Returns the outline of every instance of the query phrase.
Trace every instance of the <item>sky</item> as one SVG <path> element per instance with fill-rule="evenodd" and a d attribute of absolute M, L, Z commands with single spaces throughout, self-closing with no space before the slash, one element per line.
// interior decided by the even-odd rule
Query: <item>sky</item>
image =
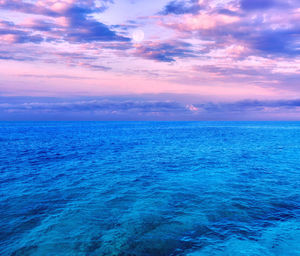
<path fill-rule="evenodd" d="M 0 0 L 0 120 L 148 120 L 300 120 L 300 0 L 117 0 Z"/>

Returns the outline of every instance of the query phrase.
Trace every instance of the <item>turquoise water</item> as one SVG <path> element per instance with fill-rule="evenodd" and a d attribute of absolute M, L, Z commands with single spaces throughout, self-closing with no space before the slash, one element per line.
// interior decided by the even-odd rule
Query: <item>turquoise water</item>
<path fill-rule="evenodd" d="M 158 255 L 245 255 L 250 256 L 265 255 L 300 255 L 300 123 L 266 122 L 80 122 L 34 122 L 15 123 L 1 122 L 0 130 L 0 255 L 44 256 L 91 255 L 149 256 Z"/>

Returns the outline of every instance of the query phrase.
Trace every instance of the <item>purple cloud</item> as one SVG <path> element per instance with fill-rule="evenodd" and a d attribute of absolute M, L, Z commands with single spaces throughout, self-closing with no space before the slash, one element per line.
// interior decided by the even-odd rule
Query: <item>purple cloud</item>
<path fill-rule="evenodd" d="M 247 53 L 244 57 L 251 55 L 266 57 L 287 56 L 285 57 L 299 55 L 300 51 L 299 36 L 300 38 L 300 22 L 298 10 L 299 6 L 299 2 L 295 0 L 285 4 L 280 3 L 274 0 L 242 0 L 239 2 L 233 2 L 229 5 L 207 6 L 198 13 L 190 13 L 182 19 L 174 20 L 167 20 L 161 24 L 175 30 L 182 34 L 182 38 L 188 39 L 192 37 L 196 37 L 201 40 L 214 43 L 208 44 L 205 49 L 202 49 L 202 53 L 208 53 L 217 49 L 223 49 L 231 45 L 243 45 L 248 49 Z M 261 11 L 271 8 L 273 9 L 267 13 Z M 285 11 L 292 15 L 286 16 Z M 253 16 L 254 12 L 257 15 Z"/>
<path fill-rule="evenodd" d="M 147 42 L 137 47 L 135 54 L 137 56 L 144 58 L 162 62 L 173 62 L 178 58 L 182 58 L 193 57 L 195 56 L 193 52 L 190 48 L 192 46 L 191 44 L 180 41 L 170 41 L 166 42 L 162 42 L 160 43 L 154 42 Z"/>
<path fill-rule="evenodd" d="M 175 14 L 176 15 L 189 13 L 194 14 L 198 13 L 199 11 L 202 7 L 199 5 L 198 0 L 190 0 L 186 1 L 178 0 L 174 0 L 170 2 L 165 6 L 163 11 L 161 12 L 160 13 L 164 15 L 173 14 Z"/>
<path fill-rule="evenodd" d="M 0 21 L 0 38 L 5 41 L 7 42 L 14 43 L 40 43 L 43 41 L 43 37 L 40 35 L 33 34 L 30 30 L 29 32 L 21 29 L 14 24 L 15 23 L 5 21 L 1 20 L 3 21 Z"/>
<path fill-rule="evenodd" d="M 60 1 L 55 2 L 47 0 L 42 1 L 38 1 L 38 3 L 33 3 L 27 2 L 23 0 L 2 0 L 0 3 L 0 8 L 10 10 L 32 14 L 44 15 L 47 16 L 58 17 L 71 16 L 77 13 L 87 14 L 95 12 L 102 12 L 107 9 L 107 4 L 112 3 L 112 0 L 101 0 L 102 6 L 97 8 L 97 1 L 88 1 L 78 0 L 80 1 L 58 2 Z"/>
<path fill-rule="evenodd" d="M 185 110 L 185 107 L 183 107 L 179 104 L 175 102 L 144 101 L 125 101 L 121 102 L 108 100 L 89 100 L 91 101 L 59 102 L 26 102 L 19 104 L 0 103 L 0 109 L 8 111 L 28 111 L 28 110 L 52 112 L 53 111 L 92 111 L 126 111 L 137 110 L 143 112 L 162 112 L 178 110 Z"/>
<path fill-rule="evenodd" d="M 226 103 L 211 103 L 199 104 L 195 104 L 195 106 L 208 112 L 239 112 L 243 113 L 251 111 L 259 111 L 257 112 L 263 111 L 268 108 L 273 108 L 276 112 L 279 107 L 283 112 L 286 109 L 290 109 L 299 108 L 300 106 L 300 99 L 296 99 L 294 100 L 246 100 L 234 102 Z"/>
<path fill-rule="evenodd" d="M 241 0 L 241 8 L 243 8 L 245 10 L 254 10 L 267 9 L 275 6 L 276 5 L 276 1 L 274 0 Z"/>
<path fill-rule="evenodd" d="M 73 119 L 78 120 L 87 118 L 93 120 L 170 120 L 244 120 L 247 115 L 254 117 L 258 120 L 261 118 L 272 120 L 279 115 L 283 117 L 286 113 L 288 117 L 299 121 L 299 115 L 295 114 L 300 112 L 300 99 L 288 100 L 247 100 L 232 102 L 221 102 L 217 103 L 213 102 L 187 103 L 181 101 L 165 100 L 158 101 L 149 99 L 145 98 L 139 98 L 125 99 L 121 97 L 88 99 L 54 98 L 12 97 L 0 97 L 0 106 L 1 120 L 6 120 L 7 117 L 12 117 L 18 120 L 32 120 L 32 116 L 36 120 L 53 120 L 51 119 L 59 120 L 67 117 Z M 172 98 L 172 95 L 167 96 Z"/>
<path fill-rule="evenodd" d="M 25 27 L 30 28 L 34 31 L 36 30 L 45 31 L 52 31 L 52 35 L 50 39 L 56 38 L 58 40 L 64 40 L 75 43 L 99 41 L 130 41 L 129 38 L 119 35 L 104 24 L 91 17 L 92 14 L 103 12 L 108 6 L 97 7 L 96 1 L 75 1 L 72 3 L 54 3 L 50 1 L 46 1 L 42 4 L 37 4 L 29 3 L 19 0 L 10 1 L 6 0 L 0 1 L 0 8 L 10 10 L 32 14 L 48 16 L 54 18 L 64 18 L 65 21 L 63 25 L 55 22 L 47 22 L 37 23 Z M 44 33 L 45 40 L 49 40 L 49 34 Z M 104 3 L 109 3 L 112 1 L 101 1 Z M 32 39 L 31 42 L 38 42 Z M 23 42 L 27 42 L 24 38 Z"/>

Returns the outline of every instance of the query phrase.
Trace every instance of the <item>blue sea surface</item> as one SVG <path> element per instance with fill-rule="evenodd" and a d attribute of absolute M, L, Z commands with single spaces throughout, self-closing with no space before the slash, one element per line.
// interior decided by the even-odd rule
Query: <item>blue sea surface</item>
<path fill-rule="evenodd" d="M 79 256 L 83 255 L 96 256 L 148 256 L 173 255 L 202 256 L 226 255 L 265 256 L 300 256 L 300 123 L 294 122 L 0 122 L 0 255 L 25 256 Z"/>

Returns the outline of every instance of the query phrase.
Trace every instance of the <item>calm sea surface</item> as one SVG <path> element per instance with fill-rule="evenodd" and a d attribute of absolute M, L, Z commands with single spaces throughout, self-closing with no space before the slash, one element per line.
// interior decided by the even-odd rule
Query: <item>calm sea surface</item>
<path fill-rule="evenodd" d="M 201 255 L 294 256 L 300 256 L 300 123 L 270 122 L 29 122 L 16 123 L 0 122 L 0 256 L 63 256 L 74 255 L 104 256 L 108 255 L 119 256 Z"/>

